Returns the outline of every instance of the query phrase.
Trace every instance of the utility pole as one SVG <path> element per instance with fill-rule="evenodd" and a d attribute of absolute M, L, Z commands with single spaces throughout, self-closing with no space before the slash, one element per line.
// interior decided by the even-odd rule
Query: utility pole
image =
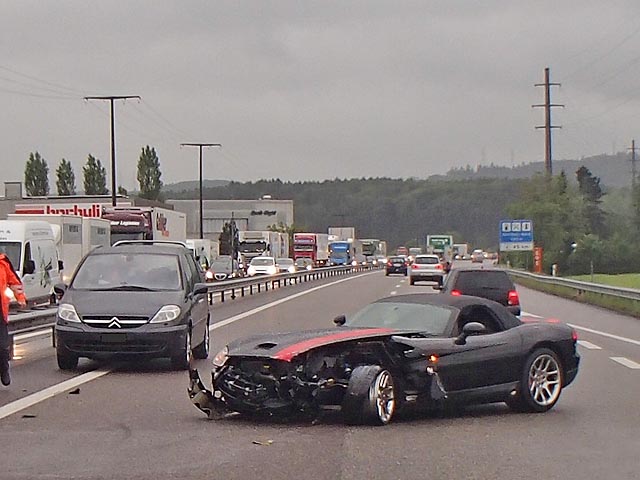
<path fill-rule="evenodd" d="M 199 231 L 200 239 L 203 239 L 203 176 L 202 149 L 205 147 L 221 147 L 222 145 L 218 143 L 182 143 L 179 145 L 183 146 L 198 147 L 199 149 Z"/>
<path fill-rule="evenodd" d="M 535 84 L 536 87 L 545 87 L 545 103 L 543 104 L 532 105 L 533 108 L 544 107 L 545 111 L 545 126 L 537 126 L 534 128 L 538 129 L 545 128 L 545 171 L 548 176 L 552 176 L 552 148 L 551 129 L 562 128 L 559 126 L 555 126 L 551 124 L 551 107 L 564 107 L 564 105 L 551 103 L 550 86 L 559 86 L 562 84 L 556 83 L 551 83 L 549 79 L 549 68 L 547 67 L 544 71 L 544 83 L 540 84 Z"/>
<path fill-rule="evenodd" d="M 632 166 L 632 188 L 635 189 L 636 181 L 636 152 L 635 141 L 636 140 L 632 139 L 631 148 L 629 149 L 631 152 L 631 161 L 630 159 Z"/>
<path fill-rule="evenodd" d="M 140 100 L 141 97 L 136 95 L 126 95 L 122 96 L 90 96 L 84 97 L 84 100 L 110 100 L 111 124 L 111 173 L 112 187 L 111 192 L 112 202 L 112 206 L 116 206 L 116 161 L 115 138 L 114 102 L 116 100 L 136 99 Z"/>

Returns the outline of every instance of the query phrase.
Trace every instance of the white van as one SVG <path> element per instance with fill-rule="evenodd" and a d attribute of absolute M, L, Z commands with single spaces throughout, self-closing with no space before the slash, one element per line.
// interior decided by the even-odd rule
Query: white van
<path fill-rule="evenodd" d="M 52 229 L 49 223 L 41 221 L 24 221 L 0 220 L 0 252 L 8 256 L 24 285 L 25 294 L 29 303 L 46 303 L 54 298 L 53 286 L 61 281 L 61 266 Z"/>

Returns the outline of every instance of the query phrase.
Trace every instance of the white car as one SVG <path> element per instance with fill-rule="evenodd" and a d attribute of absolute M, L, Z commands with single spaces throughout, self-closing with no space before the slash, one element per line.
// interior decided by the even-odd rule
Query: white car
<path fill-rule="evenodd" d="M 409 281 L 410 285 L 414 285 L 416 281 L 428 281 L 437 282 L 441 288 L 445 274 L 444 267 L 437 255 L 425 254 L 421 254 L 416 256 L 409 268 Z"/>
<path fill-rule="evenodd" d="M 248 268 L 247 272 L 248 276 L 263 275 L 274 275 L 278 272 L 278 268 L 274 257 L 261 256 L 259 257 L 254 257 L 251 261 Z"/>
<path fill-rule="evenodd" d="M 280 273 L 296 273 L 297 269 L 293 259 L 289 258 L 276 258 L 276 265 Z"/>

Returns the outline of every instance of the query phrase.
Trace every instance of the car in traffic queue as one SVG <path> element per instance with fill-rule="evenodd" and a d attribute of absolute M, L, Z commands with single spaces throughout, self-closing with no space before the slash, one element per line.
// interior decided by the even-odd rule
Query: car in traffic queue
<path fill-rule="evenodd" d="M 519 295 L 515 285 L 505 270 L 494 268 L 458 268 L 452 270 L 441 290 L 442 293 L 450 295 L 467 295 L 476 296 L 489 299 L 497 302 L 505 306 L 513 315 L 521 315 L 521 309 Z"/>
<path fill-rule="evenodd" d="M 390 256 L 387 260 L 385 267 L 385 275 L 388 276 L 391 274 L 401 274 L 407 277 L 408 263 L 405 257 L 401 256 Z"/>
<path fill-rule="evenodd" d="M 264 275 L 274 275 L 278 273 L 278 269 L 276 263 L 275 258 L 270 256 L 261 256 L 252 258 L 247 269 L 247 276 Z"/>
<path fill-rule="evenodd" d="M 290 258 L 276 258 L 276 264 L 279 273 L 295 273 L 297 270 L 294 260 Z"/>
<path fill-rule="evenodd" d="M 267 416 L 308 414 L 313 419 L 324 410 L 341 409 L 345 423 L 386 425 L 398 411 L 412 408 L 429 410 L 454 405 L 506 402 L 514 411 L 543 413 L 554 407 L 562 392 L 577 376 L 580 357 L 577 351 L 577 336 L 575 330 L 556 321 L 523 322 L 498 303 L 477 297 L 414 294 L 384 298 L 370 304 L 348 319 L 343 315 L 333 319 L 338 328 L 266 334 L 237 339 L 222 349 L 214 358 L 211 391 L 205 387 L 196 369 L 191 369 L 188 393 L 193 404 L 212 419 L 219 419 L 232 412 Z"/>
<path fill-rule="evenodd" d="M 229 280 L 235 278 L 241 277 L 244 272 L 240 268 L 237 261 L 232 258 L 234 257 L 227 255 L 223 255 L 213 260 L 209 268 L 205 273 L 206 279 L 208 282 Z"/>
<path fill-rule="evenodd" d="M 471 255 L 471 259 L 472 263 L 483 263 L 483 262 L 485 258 L 485 253 L 483 250 L 479 249 L 475 249 L 472 253 Z"/>
<path fill-rule="evenodd" d="M 98 247 L 85 256 L 74 273 L 69 285 L 57 284 L 54 288 L 60 298 L 54 330 L 57 362 L 60 369 L 71 370 L 77 367 L 79 358 L 106 359 L 115 357 L 132 358 L 145 358 L 168 357 L 176 369 L 187 369 L 192 357 L 203 359 L 208 357 L 210 316 L 207 299 L 208 288 L 204 280 L 204 273 L 194 258 L 189 249 L 177 243 L 148 241 L 124 241 L 109 247 Z"/>
<path fill-rule="evenodd" d="M 408 271 L 409 281 L 410 285 L 414 285 L 416 281 L 426 281 L 435 282 L 440 286 L 442 286 L 445 275 L 444 265 L 443 265 L 439 256 L 432 254 L 421 254 L 416 256 L 411 263 Z"/>
<path fill-rule="evenodd" d="M 312 259 L 304 257 L 300 257 L 294 260 L 294 262 L 297 270 L 305 270 L 309 271 L 313 269 L 313 263 Z"/>

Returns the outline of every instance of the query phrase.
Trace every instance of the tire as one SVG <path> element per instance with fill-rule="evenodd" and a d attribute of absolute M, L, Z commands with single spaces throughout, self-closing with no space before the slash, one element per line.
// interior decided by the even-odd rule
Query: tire
<path fill-rule="evenodd" d="M 210 323 L 210 317 L 209 314 L 207 318 L 206 325 L 205 336 L 203 342 L 193 349 L 193 355 L 195 359 L 204 359 L 208 358 L 210 351 L 210 329 L 209 331 Z"/>
<path fill-rule="evenodd" d="M 409 278 L 409 283 L 410 285 L 414 285 L 415 283 L 414 279 L 413 278 Z"/>
<path fill-rule="evenodd" d="M 171 360 L 172 365 L 174 369 L 179 370 L 187 370 L 189 366 L 193 354 L 192 345 L 191 329 L 189 328 L 186 332 L 184 342 L 182 346 L 172 355 Z"/>
<path fill-rule="evenodd" d="M 561 394 L 564 375 L 559 357 L 555 352 L 547 348 L 539 348 L 532 352 L 525 363 L 522 374 L 517 395 L 507 400 L 507 404 L 513 411 L 522 412 L 542 413 L 551 409 L 557 402 Z"/>
<path fill-rule="evenodd" d="M 345 423 L 353 425 L 367 424 L 378 425 L 385 425 L 390 422 L 395 411 L 396 402 L 395 395 L 395 388 L 392 375 L 388 370 L 376 365 L 359 366 L 353 370 L 349 384 L 342 403 L 342 407 Z"/>
<path fill-rule="evenodd" d="M 56 354 L 57 362 L 59 369 L 65 371 L 74 370 L 78 367 L 79 357 L 76 355 L 68 352 L 62 347 L 58 344 L 56 348 Z"/>

